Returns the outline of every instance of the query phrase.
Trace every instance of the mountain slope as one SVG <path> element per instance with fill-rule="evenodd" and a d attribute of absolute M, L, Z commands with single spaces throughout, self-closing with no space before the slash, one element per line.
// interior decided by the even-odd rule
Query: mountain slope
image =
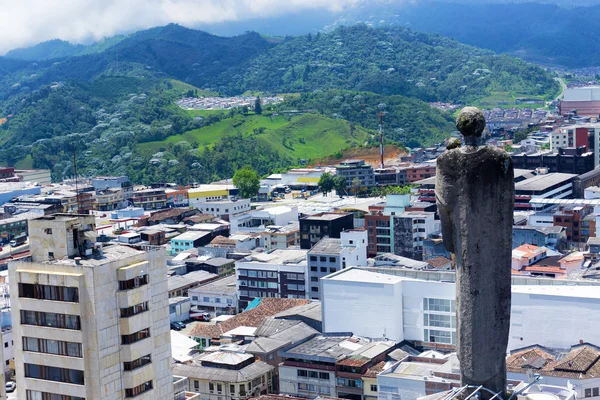
<path fill-rule="evenodd" d="M 453 40 L 436 35 L 419 33 L 405 28 L 383 29 L 372 29 L 362 24 L 349 27 L 341 27 L 326 35 L 302 36 L 287 41 L 259 55 L 241 67 L 230 70 L 220 78 L 220 85 L 226 87 L 229 93 L 240 92 L 251 89 L 275 92 L 306 92 L 336 88 L 367 91 L 383 94 L 400 94 L 429 101 L 471 102 L 496 90 L 519 93 L 525 96 L 540 96 L 551 98 L 558 90 L 558 85 L 548 73 L 537 67 L 507 56 L 497 56 L 490 52 L 461 44 Z"/>

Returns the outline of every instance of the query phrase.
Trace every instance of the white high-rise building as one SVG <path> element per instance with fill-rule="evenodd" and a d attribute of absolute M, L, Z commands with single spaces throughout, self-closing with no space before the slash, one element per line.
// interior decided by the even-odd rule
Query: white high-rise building
<path fill-rule="evenodd" d="M 110 245 L 103 247 L 96 243 L 95 217 L 84 215 L 58 214 L 31 220 L 29 227 L 32 262 L 10 262 L 9 270 L 15 356 L 15 366 L 19 400 L 36 400 L 123 399 L 133 397 L 137 399 L 173 399 L 167 279 L 165 253 L 161 250 L 144 252 L 126 246 Z"/>

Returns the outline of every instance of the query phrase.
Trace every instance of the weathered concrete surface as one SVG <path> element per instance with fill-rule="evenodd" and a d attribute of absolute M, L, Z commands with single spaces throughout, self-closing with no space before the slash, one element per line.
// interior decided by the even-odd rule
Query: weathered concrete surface
<path fill-rule="evenodd" d="M 510 323 L 512 230 L 514 199 L 514 173 L 511 158 L 505 151 L 492 147 L 474 145 L 485 127 L 484 115 L 477 109 L 469 108 L 457 116 L 457 127 L 465 137 L 466 146 L 448 150 L 437 159 L 436 198 L 441 221 L 444 244 L 447 250 L 455 254 L 457 287 L 457 349 L 463 384 L 482 385 L 494 391 L 506 391 L 506 366 L 505 361 Z M 483 398 L 489 398 L 486 393 L 482 393 Z"/>

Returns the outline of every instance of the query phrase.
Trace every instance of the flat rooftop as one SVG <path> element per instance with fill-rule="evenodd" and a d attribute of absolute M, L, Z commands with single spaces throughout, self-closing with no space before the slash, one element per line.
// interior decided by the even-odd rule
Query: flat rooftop
<path fill-rule="evenodd" d="M 323 238 L 308 251 L 308 254 L 339 254 L 343 249 L 342 243 L 341 239 L 329 238 Z"/>
<path fill-rule="evenodd" d="M 188 231 L 172 238 L 171 240 L 177 240 L 194 241 L 211 234 L 210 232 L 206 231 Z"/>
<path fill-rule="evenodd" d="M 255 252 L 245 259 L 240 261 L 264 263 L 275 264 L 285 264 L 306 262 L 306 256 L 309 250 L 299 249 L 278 249 L 273 251 L 258 253 L 260 252 Z"/>
<path fill-rule="evenodd" d="M 396 284 L 406 279 L 392 275 L 378 273 L 355 268 L 345 268 L 335 273 L 322 278 L 322 280 L 353 282 L 368 283 L 389 284 Z"/>
<path fill-rule="evenodd" d="M 321 213 L 302 218 L 302 220 L 326 221 L 332 221 L 341 218 L 345 217 L 351 213 Z"/>
<path fill-rule="evenodd" d="M 585 285 L 576 286 L 556 285 L 512 285 L 512 294 L 527 294 L 542 295 L 566 297 L 582 298 L 595 299 L 600 300 L 600 291 L 598 286 L 592 285 L 587 286 Z"/>
<path fill-rule="evenodd" d="M 320 360 L 325 359 L 337 361 L 342 359 L 350 355 L 355 351 L 366 345 L 368 342 L 361 342 L 349 335 L 344 334 L 334 335 L 319 335 L 312 338 L 281 353 L 285 353 L 284 357 L 298 358 L 302 358 L 310 360 Z"/>
<path fill-rule="evenodd" d="M 233 274 L 220 279 L 219 279 L 190 290 L 190 291 L 199 292 L 219 293 L 236 294 L 236 278 L 235 274 Z"/>

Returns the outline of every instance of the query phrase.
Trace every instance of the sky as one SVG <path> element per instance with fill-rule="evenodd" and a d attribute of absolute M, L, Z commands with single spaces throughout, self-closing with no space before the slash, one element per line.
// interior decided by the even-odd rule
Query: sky
<path fill-rule="evenodd" d="M 360 5 L 364 0 L 50 0 L 0 0 L 1 19 L 0 26 L 0 56 L 13 48 L 26 47 L 45 41 L 58 38 L 75 43 L 88 43 L 117 34 L 173 23 L 189 27 L 197 27 L 205 23 L 227 22 L 260 17 L 276 16 L 297 11 L 324 10 L 337 12 Z"/>

